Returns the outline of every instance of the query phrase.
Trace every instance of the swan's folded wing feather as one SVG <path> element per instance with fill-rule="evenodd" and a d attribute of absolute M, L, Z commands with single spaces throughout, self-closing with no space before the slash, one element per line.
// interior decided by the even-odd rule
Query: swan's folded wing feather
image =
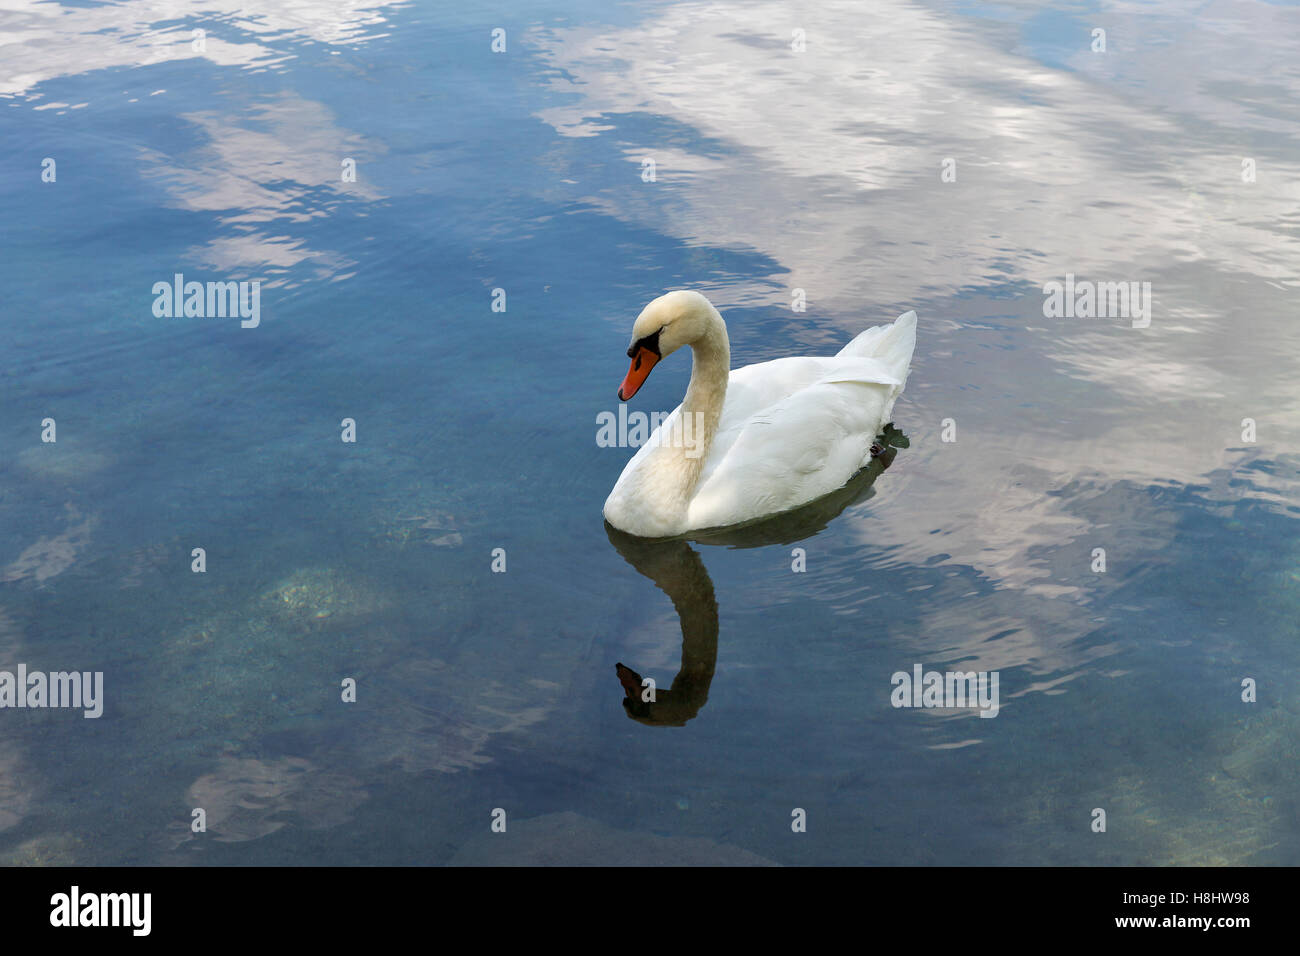
<path fill-rule="evenodd" d="M 690 519 L 695 526 L 714 526 L 785 510 L 841 487 L 866 461 L 881 409 L 892 396 L 893 388 L 889 383 L 846 380 L 813 383 L 717 431 L 690 505 Z"/>
<path fill-rule="evenodd" d="M 821 383 L 835 383 L 848 382 L 899 386 L 904 384 L 887 365 L 879 359 L 851 357 L 837 358 L 824 360 L 831 366 L 817 381 Z"/>
<path fill-rule="evenodd" d="M 898 386 L 903 384 L 890 369 L 877 358 L 836 357 L 790 357 L 746 366 L 732 371 L 729 378 L 727 397 L 718 429 L 723 430 L 748 420 L 753 415 L 816 384 L 823 383 L 854 383 Z"/>

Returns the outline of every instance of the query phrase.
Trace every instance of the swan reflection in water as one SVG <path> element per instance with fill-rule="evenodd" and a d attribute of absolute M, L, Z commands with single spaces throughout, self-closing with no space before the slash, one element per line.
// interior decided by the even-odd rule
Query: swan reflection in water
<path fill-rule="evenodd" d="M 630 718 L 650 726 L 682 726 L 697 715 L 706 702 L 716 663 L 719 628 L 718 608 L 713 585 L 701 556 L 689 543 L 747 548 L 792 544 L 818 534 L 847 507 L 870 498 L 876 478 L 891 464 L 899 447 L 906 447 L 906 438 L 890 427 L 886 431 L 884 451 L 841 488 L 799 508 L 745 525 L 691 533 L 677 538 L 643 538 L 627 534 L 604 522 L 610 542 L 625 560 L 670 597 L 680 621 L 682 633 L 682 655 L 680 669 L 667 689 L 656 688 L 652 702 L 642 684 L 642 676 L 622 663 L 616 665 L 616 673 L 625 693 L 622 705 Z"/>

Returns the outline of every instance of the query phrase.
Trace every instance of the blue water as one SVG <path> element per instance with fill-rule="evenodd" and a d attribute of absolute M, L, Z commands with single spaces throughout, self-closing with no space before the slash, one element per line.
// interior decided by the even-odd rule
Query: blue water
<path fill-rule="evenodd" d="M 818 3 L 599 3 L 186 5 L 166 12 L 132 3 L 32 3 L 0 12 L 0 283 L 0 669 L 102 671 L 104 716 L 67 709 L 0 709 L 0 861 L 25 864 L 626 863 L 1293 864 L 1300 862 L 1300 387 L 1296 383 L 1300 9 L 1248 1 L 1190 16 L 1177 5 Z M 908 444 L 835 500 L 747 537 L 647 545 L 606 533 L 600 506 L 633 449 L 598 446 L 596 416 L 616 409 L 631 322 L 649 299 L 677 286 L 703 290 L 727 317 L 734 365 L 836 350 L 859 330 L 916 309 L 919 346 L 894 418 Z M 998 672 L 1001 711 L 893 708 L 891 675 L 914 668 Z M 155 316 L 153 286 L 179 273 L 188 281 L 260 282 L 260 320 Z M 1046 316 L 1044 283 L 1149 281 L 1151 322 Z M 629 407 L 664 412 L 681 400 L 690 363 L 667 359 Z M 649 716 L 623 704 L 617 661 L 675 691 Z"/>

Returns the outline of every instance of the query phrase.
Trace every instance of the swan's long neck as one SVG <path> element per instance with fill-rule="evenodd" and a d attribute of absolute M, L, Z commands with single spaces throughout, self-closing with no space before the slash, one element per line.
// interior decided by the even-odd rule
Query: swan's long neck
<path fill-rule="evenodd" d="M 701 461 L 705 458 L 724 406 L 730 371 L 729 340 L 720 317 L 710 324 L 704 336 L 692 344 L 693 357 L 692 374 L 683 402 L 683 413 L 694 415 L 700 429 L 701 453 L 699 457 Z"/>
<path fill-rule="evenodd" d="M 671 443 L 670 450 L 675 466 L 677 488 L 673 489 L 683 503 L 688 501 L 693 492 L 706 459 L 723 410 L 730 371 L 729 341 L 723 321 L 715 311 L 707 324 L 705 334 L 691 344 L 693 354 L 692 375 L 682 403 L 682 429 L 687 441 Z"/>

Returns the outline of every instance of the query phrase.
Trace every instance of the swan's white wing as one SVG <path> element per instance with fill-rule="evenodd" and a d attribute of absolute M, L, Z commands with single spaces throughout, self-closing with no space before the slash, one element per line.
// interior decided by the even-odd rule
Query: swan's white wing
<path fill-rule="evenodd" d="M 841 487 L 867 460 L 882 417 L 901 387 L 900 381 L 875 359 L 838 357 L 785 359 L 733 371 L 721 420 L 690 505 L 688 517 L 691 527 L 708 527 L 729 524 L 792 508 Z"/>

